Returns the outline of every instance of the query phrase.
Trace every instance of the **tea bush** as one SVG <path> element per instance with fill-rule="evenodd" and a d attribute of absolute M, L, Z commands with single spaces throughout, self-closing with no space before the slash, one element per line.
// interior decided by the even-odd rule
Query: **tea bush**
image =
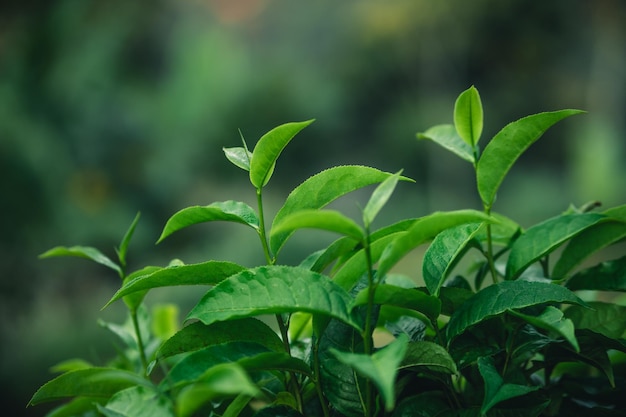
<path fill-rule="evenodd" d="M 552 125 L 581 111 L 565 110 L 535 114 L 505 125 L 484 147 L 479 146 L 483 127 L 483 109 L 478 91 L 473 86 L 459 95 L 454 107 L 453 124 L 434 126 L 416 137 L 435 142 L 472 164 L 483 209 L 437 212 L 418 218 L 408 218 L 374 230 L 372 224 L 391 197 L 399 181 L 412 181 L 400 172 L 390 173 L 365 166 L 335 166 L 306 179 L 290 193 L 269 223 L 263 200 L 281 151 L 313 120 L 280 125 L 260 138 L 251 152 L 246 145 L 223 149 L 228 160 L 247 173 L 257 199 L 256 207 L 235 200 L 185 208 L 169 218 L 158 241 L 197 223 L 220 221 L 236 223 L 257 234 L 266 263 L 251 267 L 213 259 L 193 265 L 175 261 L 166 266 L 150 266 L 129 273 L 126 269 L 127 252 L 139 214 L 120 242 L 115 261 L 91 246 L 55 247 L 41 257 L 74 256 L 90 259 L 115 271 L 122 284 L 106 305 L 122 300 L 128 308 L 127 324 L 103 323 L 126 345 L 111 362 L 98 365 L 72 359 L 54 367 L 61 374 L 44 385 L 33 396 L 29 405 L 68 398 L 48 416 L 101 415 L 109 417 L 268 416 L 423 417 L 466 416 L 624 416 L 626 308 L 613 296 L 626 290 L 626 256 L 585 268 L 580 265 L 603 247 L 623 243 L 626 233 L 626 205 L 599 211 L 597 204 L 568 208 L 561 214 L 524 229 L 515 220 L 493 210 L 499 188 L 515 161 Z M 157 287 L 199 285 L 209 287 L 186 317 L 184 328 L 176 325 L 174 304 L 149 312 L 143 301 L 147 292 Z M 319 229 L 340 235 L 336 240 L 293 265 L 280 264 L 280 255 L 293 233 L 307 233 L 299 229 Z M 337 198 L 370 185 L 376 185 L 358 220 L 326 207 Z M 397 263 L 421 245 L 427 245 L 419 277 L 395 273 Z M 469 254 L 481 256 L 471 263 Z"/>

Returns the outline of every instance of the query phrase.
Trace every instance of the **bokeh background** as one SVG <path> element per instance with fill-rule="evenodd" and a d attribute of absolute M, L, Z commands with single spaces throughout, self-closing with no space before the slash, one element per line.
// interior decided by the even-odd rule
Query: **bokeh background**
<path fill-rule="evenodd" d="M 415 134 L 435 124 L 451 123 L 454 98 L 472 84 L 480 90 L 485 111 L 484 142 L 508 122 L 541 111 L 575 107 L 589 112 L 556 125 L 519 162 L 506 180 L 495 207 L 525 225 L 594 199 L 608 206 L 625 203 L 626 117 L 626 2 L 619 0 L 488 1 L 484 0 L 316 0 L 27 0 L 0 4 L 0 392 L 3 415 L 43 416 L 46 407 L 24 408 L 33 391 L 50 377 L 49 367 L 72 356 L 102 363 L 114 348 L 114 339 L 96 324 L 97 319 L 119 320 L 121 306 L 99 311 L 120 284 L 112 272 L 82 260 L 37 260 L 37 255 L 56 245 L 91 245 L 114 257 L 114 248 L 137 212 L 143 213 L 129 254 L 132 269 L 148 264 L 164 265 L 174 257 L 189 262 L 224 258 L 249 265 L 260 261 L 257 238 L 246 229 L 230 225 L 196 226 L 154 246 L 167 217 L 183 207 L 230 199 L 255 201 L 245 173 L 227 162 L 220 148 L 240 145 L 239 129 L 251 147 L 264 132 L 282 123 L 316 118 L 316 122 L 299 134 L 281 158 L 267 193 L 269 210 L 276 209 L 289 190 L 319 170 L 338 164 L 364 164 L 394 172 L 402 168 L 417 184 L 401 184 L 382 221 L 465 207 L 479 208 L 471 166 L 429 143 L 416 141 Z M 149 302 L 178 300 L 183 307 L 197 294 L 161 289 L 150 294 Z M 307 238 L 294 241 L 293 257 L 315 248 Z M 356 209 L 355 200 L 347 200 L 346 209 Z"/>

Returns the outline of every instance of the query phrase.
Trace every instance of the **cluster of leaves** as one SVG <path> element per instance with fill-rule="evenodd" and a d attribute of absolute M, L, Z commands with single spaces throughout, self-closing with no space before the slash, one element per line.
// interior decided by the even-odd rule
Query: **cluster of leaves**
<path fill-rule="evenodd" d="M 626 256 L 582 270 L 580 263 L 602 248 L 621 242 L 626 236 L 626 205 L 598 212 L 595 205 L 571 209 L 524 230 L 513 220 L 491 210 L 499 187 L 518 157 L 552 125 L 581 111 L 567 110 L 535 114 L 506 125 L 482 150 L 478 145 L 484 123 L 479 93 L 473 86 L 459 96 L 454 107 L 454 124 L 435 126 L 417 137 L 432 140 L 473 164 L 483 209 L 436 212 L 422 217 L 405 219 L 373 231 L 370 227 L 400 181 L 412 181 L 398 172 L 394 174 L 363 166 L 336 166 L 310 177 L 291 192 L 267 228 L 262 197 L 280 154 L 295 135 L 313 121 L 283 124 L 262 136 L 251 152 L 246 146 L 224 149 L 227 159 L 248 173 L 258 199 L 256 208 L 235 200 L 185 208 L 168 219 L 159 241 L 184 228 L 203 222 L 222 221 L 239 223 L 257 232 L 266 264 L 249 268 L 230 262 L 211 260 L 197 264 L 173 263 L 165 267 L 148 267 L 126 275 L 126 251 L 138 219 L 133 222 L 117 251 L 117 264 L 92 247 L 56 247 L 41 256 L 83 256 L 117 271 L 123 283 L 107 305 L 121 299 L 128 305 L 128 325 L 104 324 L 128 345 L 115 361 L 101 368 L 82 361 L 69 361 L 57 367 L 62 373 L 36 391 L 29 404 L 72 397 L 49 414 L 54 417 L 98 413 L 110 417 L 232 416 L 419 417 L 621 415 L 619 403 L 624 393 L 625 308 L 607 297 L 626 290 Z M 184 328 L 172 324 L 172 308 L 148 314 L 142 299 L 154 287 L 207 284 L 210 288 L 187 315 Z M 341 236 L 296 265 L 279 264 L 279 254 L 294 232 L 307 228 L 326 230 Z M 375 186 L 358 222 L 326 206 L 341 196 L 370 185 Z M 394 273 L 396 264 L 420 245 L 426 245 L 420 279 Z M 576 291 L 589 290 L 600 298 L 584 301 Z M 478 261 L 468 262 L 470 254 L 478 255 Z"/>

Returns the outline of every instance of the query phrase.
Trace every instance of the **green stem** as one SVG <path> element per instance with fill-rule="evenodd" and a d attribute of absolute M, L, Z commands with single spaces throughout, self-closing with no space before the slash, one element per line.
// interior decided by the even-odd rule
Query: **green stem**
<path fill-rule="evenodd" d="M 487 259 L 494 284 L 498 284 L 498 276 L 497 271 L 495 267 L 495 264 L 493 250 L 492 231 L 490 222 L 486 225 L 487 243 Z M 490 215 L 491 209 L 489 206 L 485 206 L 484 211 L 486 215 Z"/>
<path fill-rule="evenodd" d="M 330 412 L 327 401 L 324 394 L 321 384 L 320 378 L 321 372 L 319 357 L 319 340 L 315 339 L 312 346 L 313 350 L 314 373 L 316 377 L 314 381 L 317 393 L 323 413 L 324 417 L 330 417 Z"/>
<path fill-rule="evenodd" d="M 145 349 L 142 338 L 138 321 L 137 312 L 134 308 L 131 312 L 131 318 L 136 335 L 138 348 L 143 370 L 143 374 L 147 379 L 148 373 L 148 364 L 145 352 Z"/>
<path fill-rule="evenodd" d="M 368 294 L 366 315 L 364 333 L 363 332 L 364 350 L 364 354 L 371 355 L 373 352 L 373 317 L 375 294 L 377 284 L 374 278 L 372 258 L 371 253 L 369 228 L 366 228 L 365 252 L 368 271 Z M 374 397 L 372 382 L 368 379 L 366 380 L 365 405 L 366 417 L 372 416 Z"/>
<path fill-rule="evenodd" d="M 260 223 L 258 231 L 259 235 L 263 248 L 266 261 L 268 265 L 272 265 L 275 263 L 275 259 L 272 255 L 269 247 L 267 238 L 266 231 L 264 216 L 263 202 L 262 195 L 262 189 L 258 188 L 256 192 L 257 196 L 257 203 L 259 215 L 259 223 Z"/>

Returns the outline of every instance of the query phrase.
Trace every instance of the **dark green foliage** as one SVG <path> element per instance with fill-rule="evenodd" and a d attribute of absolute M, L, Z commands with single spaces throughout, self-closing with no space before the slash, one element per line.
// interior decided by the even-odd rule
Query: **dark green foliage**
<path fill-rule="evenodd" d="M 170 217 L 158 241 L 184 228 L 202 222 L 224 221 L 246 226 L 257 233 L 266 264 L 250 267 L 214 260 L 188 265 L 178 262 L 162 267 L 152 266 L 127 274 L 126 254 L 138 217 L 124 236 L 115 262 L 90 246 L 56 247 L 41 256 L 78 256 L 109 267 L 119 275 L 122 283 L 107 305 L 123 298 L 129 310 L 127 325 L 101 323 L 121 339 L 125 346 L 114 361 L 99 368 L 83 361 L 67 361 L 56 368 L 63 373 L 38 389 L 29 404 L 71 398 L 50 416 L 86 415 L 89 411 L 107 416 L 249 416 L 398 417 L 619 415 L 624 391 L 626 308 L 610 298 L 626 289 L 624 256 L 576 272 L 575 267 L 601 249 L 619 243 L 626 235 L 626 217 L 624 205 L 597 213 L 575 208 L 523 230 L 514 220 L 492 211 L 498 190 L 514 162 L 552 125 L 581 111 L 567 110 L 532 115 L 507 125 L 481 150 L 479 143 L 483 129 L 483 110 L 478 91 L 473 87 L 460 94 L 454 108 L 454 124 L 434 127 L 417 137 L 432 140 L 474 165 L 482 210 L 467 209 L 435 213 L 372 230 L 376 216 L 391 199 L 399 181 L 411 179 L 363 166 L 339 166 L 323 171 L 294 188 L 270 223 L 265 220 L 263 198 L 280 154 L 297 133 L 313 121 L 283 124 L 263 136 L 251 152 L 245 147 L 223 149 L 229 161 L 248 173 L 257 199 L 257 208 L 234 200 L 186 208 Z M 172 328 L 168 314 L 148 314 L 143 298 L 153 287 L 205 285 L 183 328 Z M 340 235 L 337 240 L 294 265 L 280 264 L 279 253 L 294 232 L 311 228 Z M 358 221 L 325 207 L 339 197 L 369 185 L 376 185 Z M 423 258 L 422 277 L 407 277 L 393 273 L 399 262 L 421 245 L 429 245 Z M 600 300 L 578 290 L 603 292 Z M 468 267 L 470 253 L 481 258 Z M 550 257 L 558 259 L 551 268 Z"/>

